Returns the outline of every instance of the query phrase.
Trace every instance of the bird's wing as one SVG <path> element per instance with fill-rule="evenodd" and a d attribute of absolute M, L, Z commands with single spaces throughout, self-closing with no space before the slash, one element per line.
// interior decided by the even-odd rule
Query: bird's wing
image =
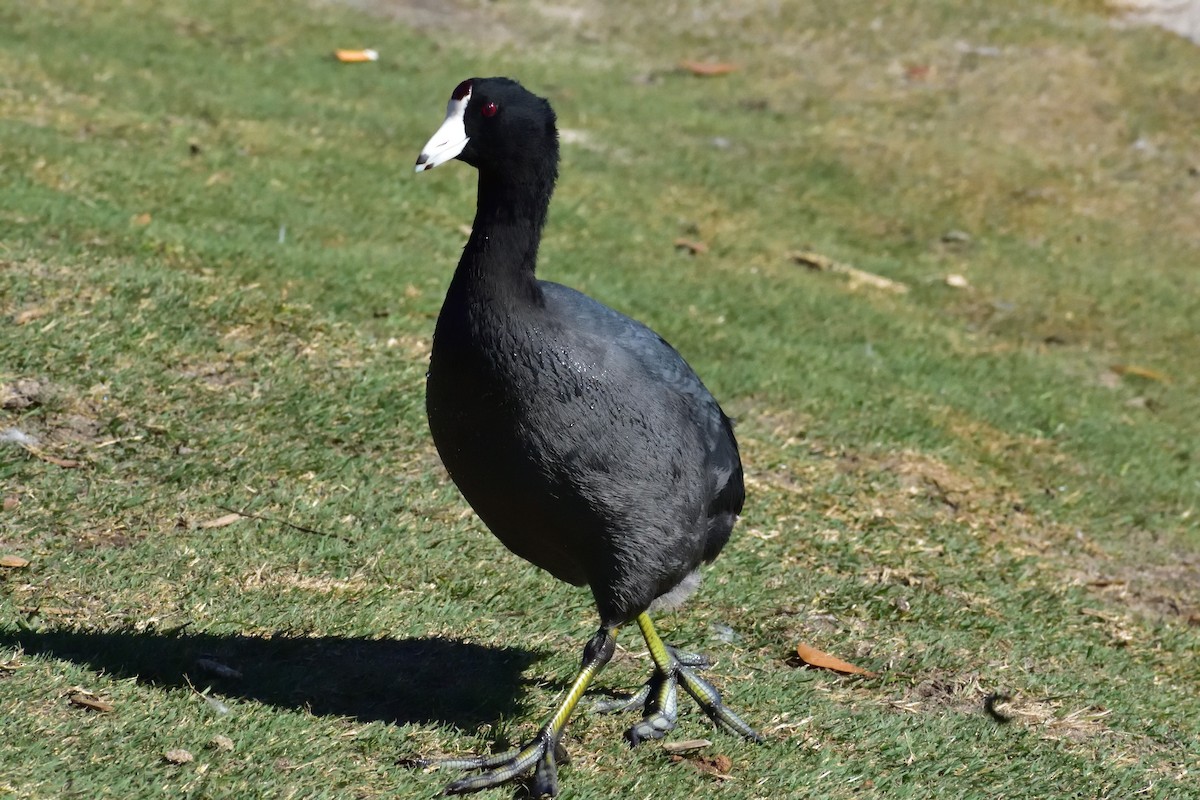
<path fill-rule="evenodd" d="M 541 286 L 546 303 L 554 318 L 571 320 L 572 332 L 584 332 L 597 352 L 601 351 L 609 367 L 631 375 L 644 375 L 670 391 L 681 401 L 688 418 L 695 422 L 706 447 L 709 474 L 712 481 L 709 515 L 716 525 L 710 536 L 714 540 L 706 550 L 706 560 L 711 560 L 723 546 L 734 518 L 742 509 L 744 494 L 742 467 L 730 420 L 688 363 L 669 343 L 647 326 L 622 314 L 575 290 L 555 283 L 542 281 Z"/>

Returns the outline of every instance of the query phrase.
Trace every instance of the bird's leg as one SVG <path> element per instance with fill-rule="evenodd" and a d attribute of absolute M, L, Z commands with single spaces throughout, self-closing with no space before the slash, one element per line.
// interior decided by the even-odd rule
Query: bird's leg
<path fill-rule="evenodd" d="M 709 665 L 702 656 L 677 651 L 667 646 L 658 635 L 648 615 L 644 612 L 636 618 L 655 664 L 655 671 L 646 685 L 629 700 L 600 704 L 599 711 L 623 710 L 644 703 L 645 715 L 642 720 L 627 730 L 625 736 L 633 747 L 643 740 L 660 738 L 675 727 L 677 716 L 677 688 L 680 684 L 719 727 L 752 741 L 762 741 L 760 735 L 732 711 L 725 706 L 717 690 L 695 672 Z"/>
<path fill-rule="evenodd" d="M 557 762 L 566 762 L 566 753 L 559 740 L 573 711 L 594 677 L 610 660 L 615 649 L 615 628 L 602 627 L 585 647 L 581 668 L 567 694 L 554 713 L 529 744 L 520 749 L 494 755 L 453 759 L 421 759 L 413 763 L 422 766 L 434 766 L 464 769 L 487 769 L 485 773 L 460 778 L 446 786 L 444 793 L 449 795 L 470 793 L 499 785 L 529 773 L 529 791 L 531 798 L 552 797 L 557 794 Z"/>

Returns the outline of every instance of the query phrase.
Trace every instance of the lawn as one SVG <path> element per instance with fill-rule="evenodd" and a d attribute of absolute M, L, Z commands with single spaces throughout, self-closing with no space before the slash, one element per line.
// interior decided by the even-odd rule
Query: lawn
<path fill-rule="evenodd" d="M 424 381 L 431 331 L 473 212 L 475 172 L 459 163 L 416 176 L 412 165 L 462 78 L 509 74 L 555 103 L 563 142 L 562 172 L 541 252 L 540 275 L 578 288 L 656 328 L 688 358 L 737 423 L 750 497 L 734 537 L 689 605 L 659 622 L 668 641 L 711 656 L 710 679 L 768 741 L 753 747 L 716 731 L 685 697 L 675 741 L 704 738 L 712 743 L 685 753 L 622 743 L 629 717 L 580 714 L 569 727 L 564 798 L 1200 798 L 1200 77 L 1197 46 L 1162 30 L 1115 25 L 1115 13 L 1094 0 L 767 3 L 499 3 L 32 0 L 0 9 L 0 798 L 434 797 L 451 775 L 405 768 L 406 757 L 502 749 L 532 735 L 570 679 L 597 620 L 589 598 L 510 555 L 470 512 L 441 467 L 424 422 Z M 650 664 L 630 629 L 595 689 L 600 698 L 640 685 Z M 876 673 L 854 677 L 803 665 L 801 643 Z M 336 47 L 375 47 L 377 63 L 339 64 Z"/>

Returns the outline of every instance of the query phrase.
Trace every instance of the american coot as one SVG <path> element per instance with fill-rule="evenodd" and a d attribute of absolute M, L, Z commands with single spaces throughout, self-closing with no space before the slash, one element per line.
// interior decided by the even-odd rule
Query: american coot
<path fill-rule="evenodd" d="M 627 700 L 601 704 L 602 711 L 644 707 L 644 718 L 625 733 L 630 744 L 663 736 L 675 726 L 679 684 L 718 725 L 749 740 L 761 740 L 756 732 L 723 704 L 717 691 L 695 673 L 705 659 L 665 646 L 646 612 L 680 603 L 699 584 L 699 565 L 714 559 L 727 541 L 744 499 L 743 472 L 730 420 L 684 359 L 654 331 L 574 290 L 534 277 L 537 251 L 557 173 L 558 145 L 554 114 L 548 102 L 507 78 L 474 78 L 460 83 L 451 95 L 445 120 L 415 162 L 418 173 L 457 157 L 479 170 L 475 222 L 437 320 L 427 384 L 427 413 L 434 442 L 451 477 L 484 523 L 511 551 L 569 584 L 590 586 L 600 615 L 601 627 L 585 647 L 581 669 L 558 708 L 527 747 L 493 756 L 420 762 L 487 771 L 455 781 L 445 788 L 448 795 L 479 790 L 527 775 L 534 797 L 557 793 L 556 761 L 565 755 L 559 740 L 586 687 L 613 655 L 617 627 L 636 621 L 656 667 L 645 687 Z"/>

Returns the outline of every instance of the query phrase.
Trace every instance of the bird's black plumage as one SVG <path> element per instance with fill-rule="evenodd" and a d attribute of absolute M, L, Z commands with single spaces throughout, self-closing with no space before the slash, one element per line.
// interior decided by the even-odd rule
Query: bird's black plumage
<path fill-rule="evenodd" d="M 451 476 L 489 529 L 514 552 L 566 582 L 591 586 L 605 624 L 626 624 L 723 547 L 743 500 L 742 470 L 732 429 L 720 406 L 680 355 L 651 329 L 571 289 L 534 278 L 536 255 L 556 173 L 558 146 L 552 110 L 508 81 L 476 81 L 472 81 L 477 102 L 497 102 L 497 116 L 467 115 L 466 122 L 471 141 L 460 157 L 480 170 L 476 220 L 437 322 L 427 386 L 427 410 L 435 443 Z M 540 112 L 545 124 L 525 124 L 511 135 L 502 126 L 519 111 L 523 120 Z"/>
<path fill-rule="evenodd" d="M 572 289 L 534 277 L 538 247 L 556 177 L 559 156 L 555 116 L 548 103 L 507 78 L 465 81 L 453 94 L 446 123 L 418 162 L 418 171 L 456 156 L 479 171 L 476 219 L 437 321 L 427 384 L 427 411 L 434 442 L 452 478 L 488 528 L 513 552 L 564 581 L 591 587 L 601 619 L 601 634 L 641 617 L 654 602 L 686 582 L 701 564 L 716 557 L 728 539 L 744 499 L 742 467 L 730 420 L 679 353 L 649 328 Z"/>

